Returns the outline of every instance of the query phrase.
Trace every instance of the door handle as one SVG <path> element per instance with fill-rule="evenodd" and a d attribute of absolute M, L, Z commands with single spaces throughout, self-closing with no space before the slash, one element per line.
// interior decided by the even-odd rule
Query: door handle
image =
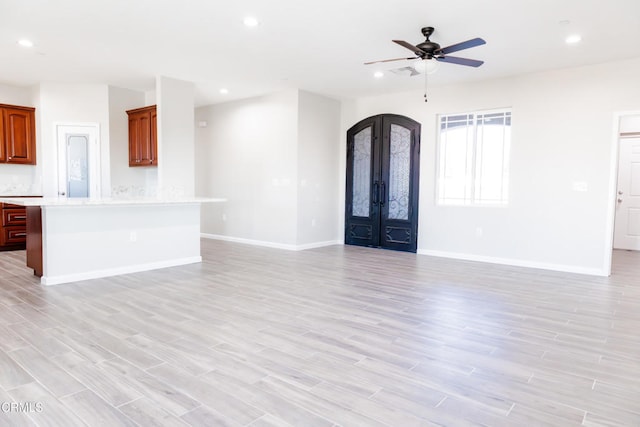
<path fill-rule="evenodd" d="M 375 181 L 373 185 L 373 205 L 377 205 L 378 204 L 379 194 L 379 182 L 377 181 Z"/>
<path fill-rule="evenodd" d="M 622 203 L 623 201 L 623 199 L 622 198 L 618 198 L 617 201 L 618 203 Z"/>
<path fill-rule="evenodd" d="M 382 206 L 384 206 L 386 198 L 386 192 L 385 183 L 383 180 L 380 185 L 381 189 L 380 204 Z"/>

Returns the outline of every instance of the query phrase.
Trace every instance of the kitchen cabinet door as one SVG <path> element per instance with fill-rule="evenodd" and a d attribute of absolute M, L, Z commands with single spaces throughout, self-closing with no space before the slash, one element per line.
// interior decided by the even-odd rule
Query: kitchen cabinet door
<path fill-rule="evenodd" d="M 26 107 L 2 106 L 2 124 L 0 130 L 3 136 L 2 147 L 0 150 L 0 160 L 7 163 L 24 164 L 28 164 L 32 165 L 36 164 L 35 120 L 35 109 Z"/>
<path fill-rule="evenodd" d="M 2 216 L 0 226 L 0 251 L 15 250 L 25 249 L 26 239 L 26 211 L 25 207 L 0 203 L 0 212 Z"/>
<path fill-rule="evenodd" d="M 157 166 L 157 128 L 156 107 L 152 106 L 128 111 L 127 112 L 129 119 L 129 166 Z"/>

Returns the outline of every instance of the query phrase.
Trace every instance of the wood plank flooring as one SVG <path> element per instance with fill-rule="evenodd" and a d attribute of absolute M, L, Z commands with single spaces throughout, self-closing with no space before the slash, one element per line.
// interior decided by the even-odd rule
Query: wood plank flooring
<path fill-rule="evenodd" d="M 0 426 L 465 426 L 640 426 L 640 253 L 621 251 L 614 252 L 614 275 L 604 278 L 436 258 L 382 250 L 340 246 L 293 252 L 208 240 L 202 241 L 204 263 L 44 288 L 24 265 L 24 251 L 0 253 Z"/>

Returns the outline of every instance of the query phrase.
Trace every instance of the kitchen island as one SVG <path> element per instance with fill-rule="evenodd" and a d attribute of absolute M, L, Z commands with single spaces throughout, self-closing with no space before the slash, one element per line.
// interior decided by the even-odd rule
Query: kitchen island
<path fill-rule="evenodd" d="M 27 264 L 41 280 L 42 284 L 49 285 L 79 281 L 200 262 L 200 203 L 224 202 L 226 199 L 204 198 L 180 198 L 170 199 L 148 198 L 96 199 L 46 198 L 1 198 L 1 202 L 27 207 Z"/>

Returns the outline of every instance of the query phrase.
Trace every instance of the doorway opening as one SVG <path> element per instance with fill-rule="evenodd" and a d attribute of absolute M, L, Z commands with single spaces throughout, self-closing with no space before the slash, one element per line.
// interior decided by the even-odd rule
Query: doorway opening
<path fill-rule="evenodd" d="M 376 247 L 413 252 L 417 250 L 420 133 L 421 124 L 407 117 L 391 114 L 385 114 L 370 117 L 359 122 L 347 131 L 347 173 L 345 211 L 345 244 Z"/>
<path fill-rule="evenodd" d="M 609 226 L 610 244 L 605 255 L 609 273 L 612 273 L 612 260 L 614 251 L 634 251 L 640 254 L 640 111 L 632 112 L 617 113 L 614 117 L 614 135 L 612 155 L 612 186 L 610 194 L 610 207 Z"/>
<path fill-rule="evenodd" d="M 91 124 L 60 124 L 56 126 L 58 161 L 58 196 L 70 198 L 100 198 L 100 165 L 99 124 L 89 123 Z"/>
<path fill-rule="evenodd" d="M 619 141 L 618 172 L 613 249 L 640 250 L 640 131 L 637 132 L 621 133 Z"/>

